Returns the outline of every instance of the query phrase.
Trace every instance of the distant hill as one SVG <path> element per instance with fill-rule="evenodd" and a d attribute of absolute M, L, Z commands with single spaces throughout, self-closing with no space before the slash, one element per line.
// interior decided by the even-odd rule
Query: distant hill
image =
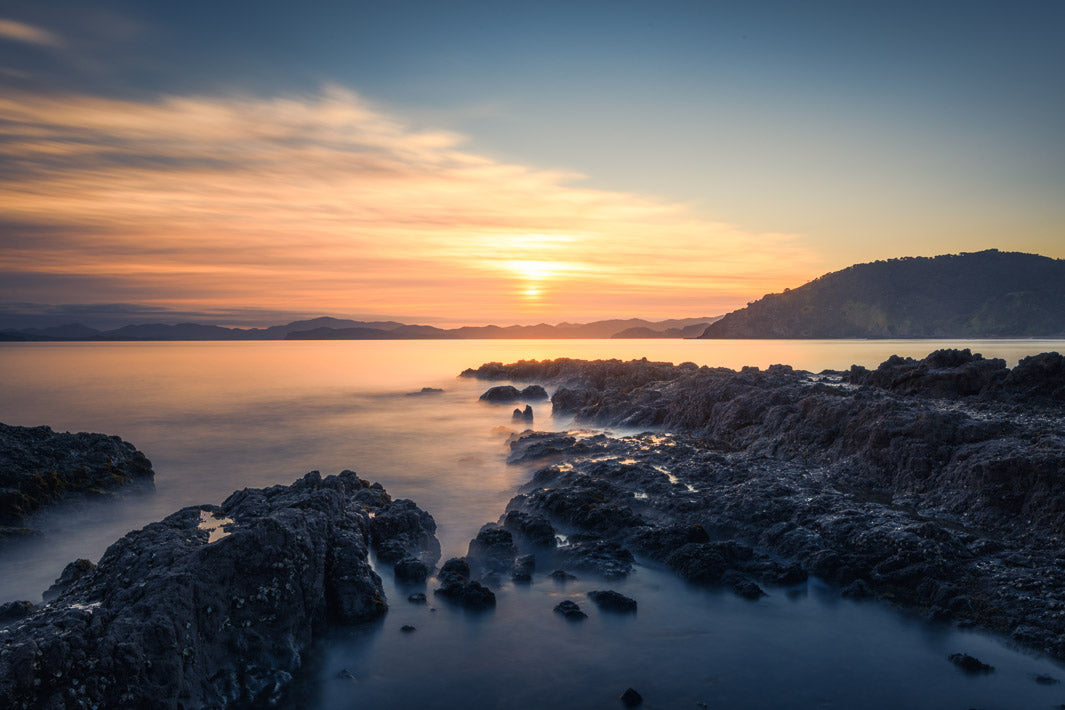
<path fill-rule="evenodd" d="M 674 319 L 656 322 L 639 319 L 616 319 L 583 324 L 566 323 L 523 326 L 470 326 L 448 329 L 389 321 L 366 322 L 328 317 L 321 317 L 264 328 L 233 328 L 193 323 L 165 324 L 160 323 L 129 325 L 110 330 L 101 331 L 76 323 L 55 327 L 0 330 L 0 341 L 146 341 L 316 340 L 446 339 L 498 339 L 609 338 L 620 332 L 634 329 L 647 334 L 623 337 L 695 337 L 713 318 Z"/>
<path fill-rule="evenodd" d="M 673 327 L 661 330 L 645 327 L 634 327 L 615 333 L 611 338 L 618 339 L 659 338 L 698 338 L 710 323 L 717 321 L 720 317 L 705 319 L 698 323 L 679 328 Z"/>
<path fill-rule="evenodd" d="M 1065 337 L 1065 261 L 1032 254 L 992 250 L 930 257 L 910 257 L 856 265 L 820 277 L 800 287 L 764 297 L 708 326 L 701 338 L 893 338 Z"/>
<path fill-rule="evenodd" d="M 542 324 L 526 326 L 468 326 L 451 329 L 445 329 L 420 325 L 400 325 L 385 331 L 375 328 L 360 327 L 346 328 L 323 327 L 289 333 L 285 338 L 291 340 L 384 339 L 590 339 L 618 337 L 619 333 L 637 330 L 651 334 L 621 337 L 696 337 L 713 318 L 695 318 L 652 322 L 640 319 L 620 319 L 600 321 L 584 324 L 562 323 L 556 325 Z"/>

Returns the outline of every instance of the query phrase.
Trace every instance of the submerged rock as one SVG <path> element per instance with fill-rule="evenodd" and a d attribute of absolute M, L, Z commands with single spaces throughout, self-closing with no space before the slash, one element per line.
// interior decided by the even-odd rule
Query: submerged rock
<path fill-rule="evenodd" d="M 513 411 L 512 418 L 513 421 L 523 421 L 529 423 L 533 422 L 534 416 L 533 411 L 530 405 L 526 405 L 524 410 L 517 408 Z"/>
<path fill-rule="evenodd" d="M 494 593 L 479 582 L 470 580 L 471 570 L 466 560 L 461 558 L 452 558 L 445 563 L 438 574 L 438 579 L 441 585 L 434 593 L 468 608 L 477 610 L 490 608 L 495 606 L 496 601 Z"/>
<path fill-rule="evenodd" d="M 59 433 L 46 426 L 26 427 L 0 424 L 0 540 L 26 533 L 20 524 L 24 517 L 45 505 L 72 494 L 103 496 L 131 483 L 152 489 L 154 473 L 150 461 L 130 444 L 115 436 L 85 433 Z"/>
<path fill-rule="evenodd" d="M 491 572 L 505 572 L 510 570 L 517 554 L 517 548 L 509 531 L 500 525 L 490 523 L 482 526 L 476 537 L 470 542 L 466 560 L 472 565 Z"/>
<path fill-rule="evenodd" d="M 603 591 L 597 590 L 588 592 L 587 596 L 602 610 L 622 613 L 637 612 L 637 601 L 631 598 L 612 590 Z"/>
<path fill-rule="evenodd" d="M 626 707 L 636 707 L 643 703 L 643 697 L 634 689 L 630 687 L 626 689 L 620 697 L 620 699 Z"/>
<path fill-rule="evenodd" d="M 426 396 L 442 394 L 444 393 L 444 389 L 429 387 L 424 387 L 419 391 L 406 393 L 406 396 Z"/>
<path fill-rule="evenodd" d="M 554 606 L 554 612 L 560 614 L 570 620 L 579 620 L 583 619 L 587 616 L 576 603 L 570 600 L 565 600 Z"/>
<path fill-rule="evenodd" d="M 962 653 L 954 653 L 949 656 L 948 659 L 966 673 L 973 674 L 984 674 L 994 672 L 994 667 L 984 663 L 972 656 Z"/>
<path fill-rule="evenodd" d="M 512 567 L 511 576 L 512 580 L 516 582 L 530 582 L 532 579 L 532 575 L 535 570 L 535 556 L 530 554 L 520 556 L 515 559 Z"/>
<path fill-rule="evenodd" d="M 489 389 L 482 394 L 479 399 L 486 402 L 497 404 L 511 403 L 517 401 L 521 398 L 521 392 L 515 387 L 507 385 L 496 386 Z"/>
<path fill-rule="evenodd" d="M 394 575 L 396 580 L 403 583 L 412 583 L 410 584 L 424 583 L 428 577 L 430 571 L 428 566 L 419 559 L 411 557 L 407 557 L 394 564 Z"/>
<path fill-rule="evenodd" d="M 521 391 L 521 398 L 527 401 L 543 401 L 549 398 L 547 391 L 540 385 L 529 385 Z"/>
<path fill-rule="evenodd" d="M 314 471 L 289 486 L 239 490 L 218 506 L 192 506 L 125 536 L 110 547 L 96 566 L 74 563 L 74 573 L 69 566 L 54 589 L 57 597 L 6 628 L 0 659 L 0 707 L 224 707 L 276 700 L 302 661 L 302 655 L 314 637 L 332 623 L 351 623 L 375 618 L 387 610 L 380 579 L 369 565 L 370 521 L 385 497 L 350 470 L 337 475 L 324 478 Z"/>

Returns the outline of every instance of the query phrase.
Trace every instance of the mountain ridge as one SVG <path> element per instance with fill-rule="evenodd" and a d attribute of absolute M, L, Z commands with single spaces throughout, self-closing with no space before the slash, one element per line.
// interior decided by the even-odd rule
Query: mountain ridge
<path fill-rule="evenodd" d="M 1065 260 L 1031 254 L 993 250 L 928 257 L 909 257 L 858 264 L 821 276 L 797 288 L 766 295 L 708 325 L 700 339 L 749 339 L 949 338 L 1065 337 Z"/>
<path fill-rule="evenodd" d="M 717 317 L 649 321 L 637 318 L 604 320 L 581 324 L 571 323 L 499 326 L 495 325 L 465 326 L 449 329 L 390 321 L 358 321 L 325 316 L 262 328 L 230 328 L 222 326 L 187 322 L 174 324 L 158 323 L 131 324 L 108 330 L 99 330 L 77 323 L 45 328 L 0 329 L 0 342 L 99 341 L 205 341 L 432 339 L 605 339 L 627 330 L 640 329 L 654 334 L 640 337 L 694 337 L 691 327 L 714 321 Z"/>

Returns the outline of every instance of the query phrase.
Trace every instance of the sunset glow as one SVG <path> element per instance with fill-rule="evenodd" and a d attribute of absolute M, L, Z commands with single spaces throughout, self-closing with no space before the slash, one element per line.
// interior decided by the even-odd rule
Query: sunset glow
<path fill-rule="evenodd" d="M 1061 75 L 1060 10 L 1044 4 L 1027 13 L 966 7 L 967 22 L 922 9 L 804 7 L 774 0 L 747 6 L 689 3 L 617 7 L 603 3 L 469 4 L 444 10 L 433 3 L 317 3 L 312 7 L 278 6 L 261 13 L 213 3 L 17 2 L 0 12 L 0 319 L 52 314 L 59 324 L 106 312 L 124 318 L 253 325 L 321 315 L 448 325 L 577 322 L 616 317 L 659 319 L 713 316 L 857 262 L 998 248 L 1065 257 L 1065 146 Z M 998 40 L 1023 37 L 1024 52 Z"/>
<path fill-rule="evenodd" d="M 0 100 L 4 159 L 12 166 L 0 183 L 0 209 L 12 223 L 37 225 L 32 236 L 8 234 L 0 260 L 0 270 L 31 277 L 25 300 L 89 293 L 94 300 L 150 300 L 162 307 L 209 310 L 214 304 L 337 313 L 371 311 L 415 317 L 426 313 L 471 322 L 515 319 L 531 313 L 547 319 L 606 317 L 631 312 L 664 317 L 685 313 L 714 313 L 736 305 L 739 295 L 782 288 L 814 273 L 816 260 L 790 235 L 755 234 L 701 217 L 686 207 L 636 195 L 580 187 L 580 176 L 497 162 L 464 150 L 457 135 L 415 131 L 366 103 L 355 93 L 333 87 L 309 97 L 279 99 L 172 97 L 149 103 L 72 96 L 43 98 L 26 95 Z"/>

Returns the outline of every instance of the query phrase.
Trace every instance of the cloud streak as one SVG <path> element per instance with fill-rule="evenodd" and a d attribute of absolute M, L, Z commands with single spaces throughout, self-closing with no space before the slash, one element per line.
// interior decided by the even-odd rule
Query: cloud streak
<path fill-rule="evenodd" d="M 628 314 L 659 316 L 707 314 L 732 308 L 767 291 L 792 286 L 817 272 L 815 259 L 794 235 L 752 233 L 707 219 L 684 206 L 639 195 L 582 187 L 580 175 L 495 161 L 464 147 L 464 139 L 450 132 L 414 129 L 344 88 L 327 87 L 308 96 L 260 97 L 169 96 L 148 102 L 75 95 L 8 95 L 0 99 L 0 272 L 18 276 L 18 286 L 0 289 L 0 299 L 31 302 L 144 302 L 156 307 L 204 310 L 250 308 L 313 312 L 439 313 L 450 322 L 555 320 Z"/>
<path fill-rule="evenodd" d="M 26 23 L 8 19 L 0 18 L 0 38 L 52 48 L 60 48 L 66 45 L 59 36 L 47 30 Z"/>

